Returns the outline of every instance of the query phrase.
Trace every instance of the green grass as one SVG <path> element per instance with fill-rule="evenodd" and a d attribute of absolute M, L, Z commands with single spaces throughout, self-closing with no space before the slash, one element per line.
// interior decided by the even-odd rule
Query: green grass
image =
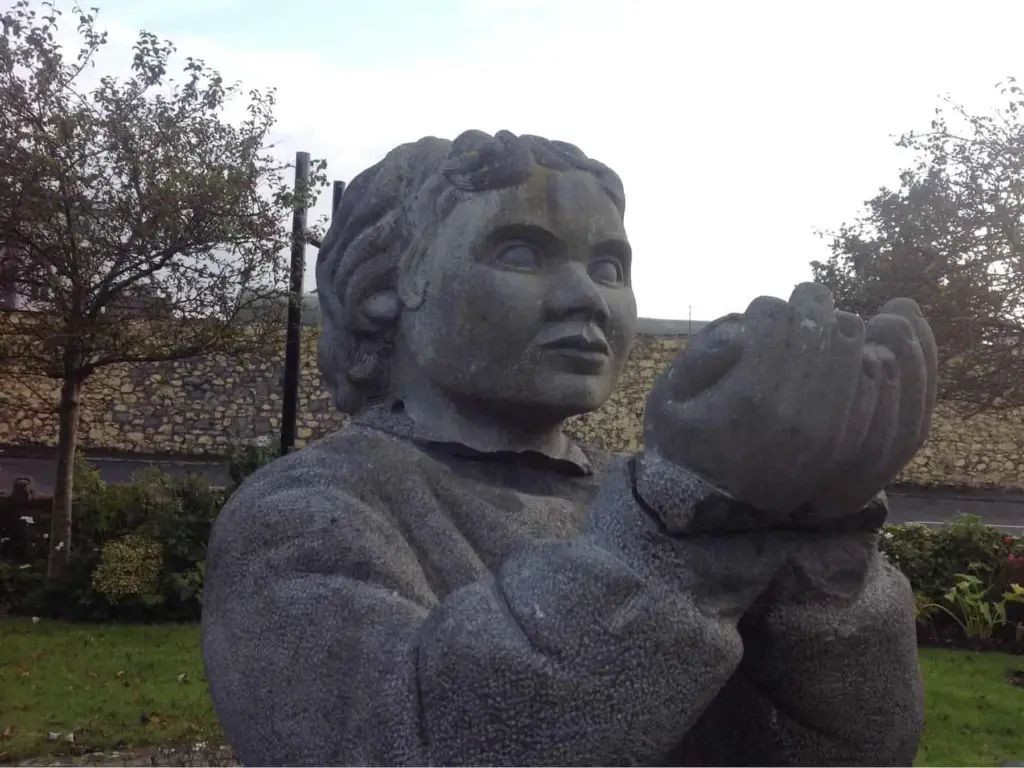
<path fill-rule="evenodd" d="M 925 729 L 916 764 L 923 766 L 984 766 L 1024 760 L 1024 728 L 1021 721 L 1024 716 L 1024 689 L 1006 682 L 1007 670 L 1024 670 L 1024 657 L 1003 654 L 933 649 L 920 649 L 920 660 L 925 687 L 926 707 Z"/>
<path fill-rule="evenodd" d="M 75 625 L 46 621 L 35 625 L 26 619 L 0 619 L 0 761 L 68 752 L 68 743 L 47 741 L 46 734 L 75 732 L 75 751 L 97 751 L 217 740 L 220 734 L 207 694 L 196 626 Z M 997 765 L 1004 761 L 1024 759 L 1024 730 L 1019 723 L 1024 712 L 1024 689 L 1005 682 L 1007 669 L 1024 669 L 1024 658 L 1003 654 L 921 649 L 921 664 L 926 686 L 926 726 L 917 765 Z"/>
<path fill-rule="evenodd" d="M 220 733 L 208 696 L 199 646 L 197 625 L 82 625 L 45 621 L 35 625 L 25 619 L 4 619 L 0 621 L 0 760 L 69 752 L 68 741 L 47 741 L 47 733 L 75 733 L 75 751 L 101 751 L 217 739 Z"/>

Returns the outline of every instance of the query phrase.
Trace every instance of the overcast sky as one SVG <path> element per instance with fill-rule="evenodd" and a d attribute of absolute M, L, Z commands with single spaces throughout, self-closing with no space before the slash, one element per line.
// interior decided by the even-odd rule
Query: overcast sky
<path fill-rule="evenodd" d="M 641 316 L 706 319 L 740 309 L 758 294 L 788 295 L 794 284 L 809 277 L 808 261 L 828 254 L 814 229 L 834 227 L 854 217 L 880 185 L 895 183 L 898 169 L 910 159 L 892 144 L 895 133 L 927 125 L 942 93 L 981 109 L 996 103 L 995 83 L 1024 71 L 1020 31 L 1024 26 L 1024 2 L 920 2 L 909 0 L 838 2 L 701 2 L 686 0 L 192 0 L 93 0 L 113 41 L 101 64 L 108 71 L 124 65 L 134 35 L 141 27 L 174 41 L 183 54 L 197 56 L 247 86 L 277 86 L 280 151 L 304 150 L 327 159 L 331 178 L 346 180 L 381 158 L 393 146 L 428 134 L 451 138 L 468 128 L 538 134 L 574 143 L 621 174 L 627 192 L 627 226 L 635 252 L 634 281 Z"/>

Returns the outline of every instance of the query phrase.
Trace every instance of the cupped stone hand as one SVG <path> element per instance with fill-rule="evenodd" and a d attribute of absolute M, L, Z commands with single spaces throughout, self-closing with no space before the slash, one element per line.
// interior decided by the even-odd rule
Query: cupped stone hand
<path fill-rule="evenodd" d="M 648 397 L 643 436 L 647 452 L 694 472 L 723 492 L 776 520 L 841 517 L 857 511 L 897 475 L 928 437 L 936 389 L 936 351 L 933 334 L 915 301 L 895 298 L 865 324 L 858 315 L 836 311 L 831 293 L 823 286 L 807 282 L 796 287 L 789 301 L 768 297 L 755 298 L 744 313 L 725 316 L 703 328 L 657 380 Z"/>

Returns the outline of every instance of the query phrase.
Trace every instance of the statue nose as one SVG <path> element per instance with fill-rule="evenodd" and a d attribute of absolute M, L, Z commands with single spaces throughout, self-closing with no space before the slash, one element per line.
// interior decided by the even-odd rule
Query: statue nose
<path fill-rule="evenodd" d="M 598 286 L 589 275 L 584 264 L 574 261 L 566 264 L 558 270 L 548 300 L 548 309 L 554 316 L 563 317 L 582 318 L 603 324 L 609 318 L 609 307 Z"/>

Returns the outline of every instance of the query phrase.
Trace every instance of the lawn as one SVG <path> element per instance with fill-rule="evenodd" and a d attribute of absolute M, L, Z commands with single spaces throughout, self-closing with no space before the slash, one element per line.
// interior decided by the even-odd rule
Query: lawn
<path fill-rule="evenodd" d="M 220 732 L 210 704 L 199 646 L 197 625 L 82 625 L 43 621 L 35 625 L 27 619 L 2 619 L 0 623 L 0 761 L 60 753 L 120 750 L 132 747 L 190 743 L 218 738 Z M 74 733 L 74 747 L 68 742 L 67 733 Z M 49 741 L 48 734 L 60 734 Z"/>
<path fill-rule="evenodd" d="M 99 751 L 216 740 L 220 734 L 207 696 L 196 626 L 71 625 L 57 622 L 0 619 L 0 761 L 67 753 L 72 748 L 65 736 L 74 732 L 74 751 Z M 997 765 L 1004 761 L 1024 759 L 1024 688 L 1007 683 L 1007 670 L 1024 668 L 1024 658 L 993 653 L 921 649 L 921 662 L 926 688 L 926 726 L 917 765 Z M 61 734 L 56 740 L 47 740 L 47 734 Z"/>
<path fill-rule="evenodd" d="M 1012 670 L 1024 670 L 1024 657 L 1003 654 L 921 648 L 920 659 L 925 686 L 926 706 L 925 730 L 916 765 L 985 766 L 1024 760 L 1024 689 L 1007 682 L 1007 673 Z"/>

